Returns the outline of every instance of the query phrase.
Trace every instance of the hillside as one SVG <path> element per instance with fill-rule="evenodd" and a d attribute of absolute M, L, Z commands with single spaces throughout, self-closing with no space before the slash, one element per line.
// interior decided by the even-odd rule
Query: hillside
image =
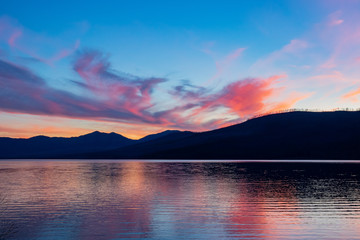
<path fill-rule="evenodd" d="M 58 137 L 36 136 L 28 139 L 4 138 L 0 138 L 0 158 L 52 158 L 64 154 L 74 154 L 85 153 L 91 151 L 98 151 L 114 149 L 124 146 L 132 144 L 133 140 L 127 138 L 121 135 L 114 133 L 103 133 L 97 131 L 77 137 L 63 138 L 65 137 Z"/>
<path fill-rule="evenodd" d="M 148 136 L 139 140 L 131 140 L 117 134 L 94 133 L 76 138 L 58 138 L 38 137 L 20 140 L 12 139 L 0 139 L 1 158 L 85 158 L 112 159 L 360 159 L 360 112 L 353 112 L 339 111 L 337 112 L 293 112 L 269 115 L 249 120 L 243 123 L 211 131 L 199 133 L 175 131 L 167 131 L 157 134 Z"/>

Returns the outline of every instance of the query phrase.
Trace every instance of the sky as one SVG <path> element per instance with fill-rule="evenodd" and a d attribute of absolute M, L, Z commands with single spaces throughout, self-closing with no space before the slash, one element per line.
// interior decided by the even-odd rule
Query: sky
<path fill-rule="evenodd" d="M 124 1 L 37 1 L 0 0 L 0 137 L 28 137 L 39 135 L 70 137 L 82 135 L 96 130 L 104 132 L 116 132 L 133 139 L 170 129 L 204 131 L 239 123 L 258 115 L 291 109 L 332 110 L 339 108 L 359 109 L 360 95 L 360 0 L 302 0 L 270 1 L 266 0 L 218 1 Z"/>

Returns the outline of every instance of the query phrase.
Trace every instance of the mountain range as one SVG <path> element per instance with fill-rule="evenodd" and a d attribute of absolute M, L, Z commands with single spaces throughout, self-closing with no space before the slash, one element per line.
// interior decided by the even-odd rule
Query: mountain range
<path fill-rule="evenodd" d="M 53 159 L 360 159 L 360 112 L 347 111 L 325 112 L 305 112 L 297 111 L 292 112 L 268 115 L 252 119 L 245 122 L 227 127 L 205 132 L 197 132 L 170 130 L 156 134 L 149 135 L 138 140 L 129 139 L 119 134 L 95 132 L 81 136 L 68 138 L 39 136 L 26 139 L 0 138 L 0 159 L 42 159 L 46 158 Z"/>

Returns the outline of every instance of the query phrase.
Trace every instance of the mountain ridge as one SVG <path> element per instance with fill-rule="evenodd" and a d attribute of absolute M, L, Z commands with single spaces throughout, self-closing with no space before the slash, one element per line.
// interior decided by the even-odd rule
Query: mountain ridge
<path fill-rule="evenodd" d="M 360 111 L 314 112 L 294 111 L 285 113 L 267 115 L 251 119 L 239 124 L 209 131 L 196 133 L 188 131 L 168 130 L 160 133 L 148 135 L 138 140 L 132 140 L 115 133 L 102 133 L 97 131 L 77 137 L 69 138 L 59 138 L 58 142 L 65 141 L 71 139 L 73 145 L 62 143 L 68 146 L 68 151 L 60 151 L 53 146 L 53 151 L 37 152 L 35 147 L 31 154 L 3 154 L 3 138 L 0 138 L 0 158 L 78 158 L 83 159 L 87 158 L 106 159 L 360 159 Z M 53 141 L 54 138 L 36 136 L 38 141 Z M 81 146 L 80 150 L 75 148 Z M 7 141 L 16 141 L 11 139 Z"/>

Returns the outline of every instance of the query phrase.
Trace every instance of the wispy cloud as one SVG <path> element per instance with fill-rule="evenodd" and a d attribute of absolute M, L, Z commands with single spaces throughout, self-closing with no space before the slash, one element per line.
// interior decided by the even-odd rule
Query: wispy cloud
<path fill-rule="evenodd" d="M 357 88 L 357 89 L 350 91 L 343 95 L 342 98 L 344 100 L 349 100 L 354 102 L 358 102 L 360 100 L 358 99 L 360 92 L 360 88 Z"/>
<path fill-rule="evenodd" d="M 209 87 L 213 81 L 221 79 L 234 62 L 241 57 L 246 48 L 237 48 L 224 57 L 215 59 L 215 74 L 202 86 L 198 86 L 189 81 L 185 81 L 169 90 L 162 91 L 160 95 L 175 104 L 161 110 L 157 108 L 159 103 L 154 96 L 159 93 L 159 86 L 167 81 L 166 86 L 171 85 L 171 81 L 162 77 L 141 77 L 121 72 L 114 69 L 110 61 L 110 56 L 100 51 L 92 50 L 79 50 L 81 40 L 74 38 L 66 44 L 59 44 L 50 37 L 35 33 L 27 29 L 16 21 L 8 17 L 1 17 L 0 22 L 0 41 L 11 49 L 12 55 L 32 58 L 52 66 L 56 62 L 66 57 L 72 60 L 70 68 L 77 78 L 67 83 L 70 89 L 56 88 L 46 79 L 27 67 L 12 61 L 6 55 L 1 55 L 0 64 L 0 110 L 9 113 L 24 113 L 36 115 L 57 116 L 69 118 L 94 120 L 126 123 L 130 125 L 139 125 L 170 127 L 183 129 L 202 130 L 223 126 L 243 120 L 254 115 L 283 108 L 289 108 L 307 96 L 303 95 L 296 95 L 285 98 L 279 98 L 286 87 L 278 87 L 279 79 L 287 78 L 284 74 L 263 78 L 258 77 L 238 78 L 234 81 L 230 81 L 218 89 Z M 257 65 L 270 65 L 276 62 L 302 53 L 309 45 L 307 41 L 300 39 L 294 39 L 279 50 L 258 61 Z M 38 49 L 43 43 L 46 50 Z M 211 55 L 212 51 L 208 50 L 207 53 Z M 72 83 L 77 88 L 71 88 Z"/>
<path fill-rule="evenodd" d="M 151 94 L 156 86 L 161 83 L 167 80 L 163 78 L 143 78 L 122 74 L 122 75 L 111 70 L 109 61 L 106 59 L 108 58 L 98 51 L 84 51 L 79 53 L 74 63 L 74 69 L 85 82 L 82 86 L 92 92 L 94 98 L 99 100 L 109 108 L 119 111 L 130 113 L 145 121 L 152 122 L 156 122 L 156 121 L 147 110 L 154 105 L 151 100 Z"/>
<path fill-rule="evenodd" d="M 0 19 L 0 41 L 6 42 L 9 47 L 15 51 L 17 51 L 25 56 L 30 57 L 48 65 L 52 66 L 58 61 L 73 54 L 79 48 L 80 44 L 80 39 L 73 39 L 69 44 L 59 43 L 59 39 L 63 39 L 62 37 L 58 38 L 49 37 L 43 34 L 36 33 L 26 28 L 19 23 L 14 19 L 7 16 L 2 16 Z"/>
<path fill-rule="evenodd" d="M 343 11 L 337 11 L 333 13 L 328 16 L 328 19 L 327 24 L 330 26 L 336 26 L 341 24 L 344 23 L 344 19 L 341 18 L 342 12 Z"/>
<path fill-rule="evenodd" d="M 283 110 L 291 107 L 297 102 L 309 96 L 310 95 L 299 94 L 287 98 L 280 102 L 276 100 L 282 92 L 281 88 L 277 86 L 279 79 L 287 77 L 284 75 L 277 75 L 265 79 L 257 78 L 248 78 L 239 80 L 226 85 L 220 90 L 216 92 L 207 91 L 205 88 L 197 87 L 185 88 L 189 85 L 177 86 L 172 93 L 181 100 L 184 104 L 172 109 L 158 113 L 161 117 L 172 120 L 174 125 L 180 123 L 184 126 L 191 127 L 194 125 L 205 128 L 215 128 L 243 120 L 251 116 L 262 113 L 272 111 Z M 212 112 L 212 117 L 207 119 L 206 115 Z M 178 114 L 186 112 L 188 114 Z"/>
<path fill-rule="evenodd" d="M 120 73 L 112 69 L 107 56 L 97 51 L 86 50 L 78 53 L 73 63 L 73 68 L 82 80 L 75 83 L 84 91 L 78 94 L 69 91 L 53 88 L 42 78 L 29 69 L 4 60 L 0 60 L 0 109 L 5 112 L 14 113 L 25 113 L 39 115 L 49 115 L 83 119 L 94 119 L 117 122 L 138 123 L 143 123 L 161 126 L 166 126 L 186 129 L 213 128 L 229 122 L 228 114 L 241 119 L 266 110 L 266 102 L 274 96 L 276 85 L 276 81 L 285 76 L 274 76 L 266 79 L 250 78 L 239 80 L 226 85 L 220 91 L 212 92 L 204 87 L 198 87 L 186 82 L 169 91 L 170 97 L 174 97 L 178 101 L 177 105 L 166 110 L 156 111 L 153 107 L 157 105 L 152 96 L 158 85 L 168 80 L 161 78 L 144 78 Z M 214 114 L 211 119 L 204 117 L 208 114 Z M 227 112 L 227 114 L 218 115 L 219 111 Z"/>
<path fill-rule="evenodd" d="M 260 71 L 264 68 L 266 68 L 273 67 L 276 62 L 289 60 L 287 59 L 296 57 L 304 53 L 302 52 L 309 47 L 309 43 L 305 40 L 301 39 L 292 39 L 291 41 L 280 49 L 273 52 L 267 56 L 263 58 L 260 59 L 253 64 L 251 68 L 255 70 L 256 71 Z"/>
<path fill-rule="evenodd" d="M 241 56 L 246 49 L 247 48 L 238 48 L 234 50 L 223 58 L 219 59 L 216 59 L 214 53 L 208 48 L 201 50 L 211 56 L 215 61 L 215 74 L 206 82 L 206 86 L 208 86 L 214 83 L 214 81 L 219 80 L 219 78 L 223 76 L 223 75 L 229 68 L 233 63 L 236 60 Z"/>
<path fill-rule="evenodd" d="M 95 95 L 82 96 L 67 91 L 56 89 L 48 85 L 45 80 L 35 74 L 28 69 L 0 59 L 0 84 L 1 88 L 0 95 L 0 108 L 6 112 L 15 112 L 35 114 L 53 115 L 80 118 L 107 118 L 122 121 L 157 122 L 145 111 L 149 106 L 150 96 L 153 86 L 165 80 L 162 79 L 138 79 L 132 83 L 125 84 L 121 82 L 119 77 L 109 72 L 105 68 L 90 77 L 106 76 L 114 78 L 119 82 L 106 83 L 106 77 L 100 85 L 93 85 L 92 82 L 83 84 L 83 86 L 103 96 L 110 96 L 107 98 L 99 98 Z"/>

